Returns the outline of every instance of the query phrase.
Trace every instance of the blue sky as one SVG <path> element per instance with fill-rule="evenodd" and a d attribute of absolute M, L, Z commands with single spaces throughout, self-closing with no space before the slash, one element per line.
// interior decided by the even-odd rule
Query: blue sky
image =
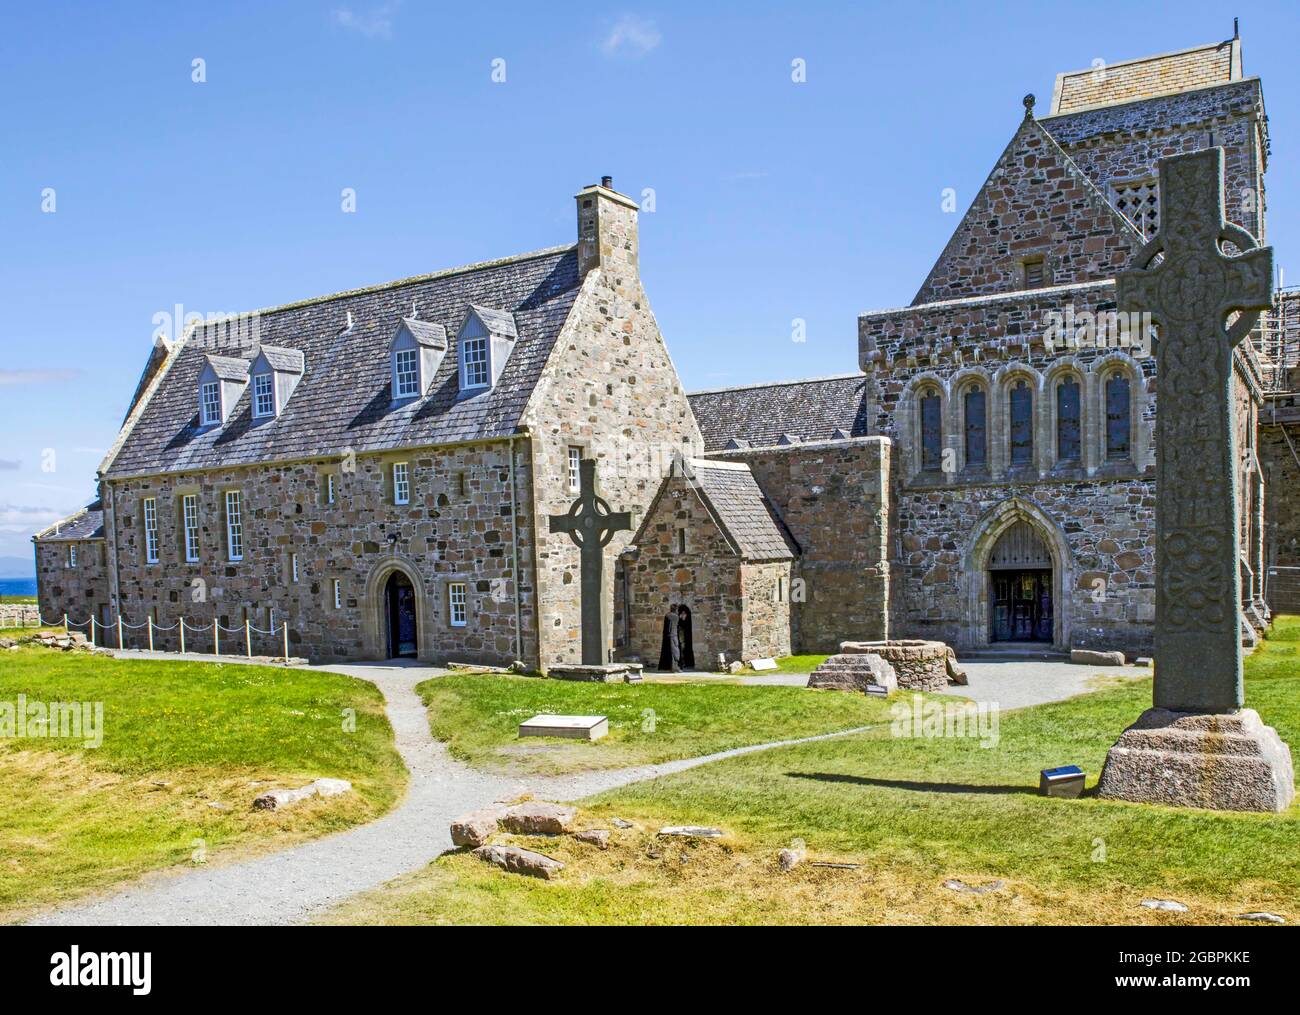
<path fill-rule="evenodd" d="M 653 188 L 656 210 L 641 216 L 642 272 L 653 307 L 688 389 L 853 371 L 857 313 L 908 302 L 1020 119 L 1022 94 L 1035 92 L 1045 112 L 1056 72 L 1224 39 L 1241 16 L 1245 73 L 1263 76 L 1275 160 L 1268 175 L 1270 240 L 1300 282 L 1297 242 L 1300 18 L 1296 3 L 857 4 L 468 4 L 292 2 L 288 3 L 11 5 L 0 32 L 0 289 L 5 327 L 0 365 L 0 555 L 30 556 L 29 534 L 85 502 L 148 352 L 158 313 L 247 310 L 574 240 L 573 193 L 607 173 L 631 196 Z M 957 190 L 957 214 L 941 210 L 945 187 Z M 343 188 L 356 190 L 356 213 L 341 211 Z M 791 341 L 793 319 L 806 320 L 806 342 Z M 793 59 L 806 61 L 806 82 L 791 81 Z M 46 189 L 54 190 L 54 212 L 41 210 Z M 206 81 L 194 82 L 194 60 L 203 60 Z M 504 61 L 505 81 L 493 81 L 494 61 Z"/>

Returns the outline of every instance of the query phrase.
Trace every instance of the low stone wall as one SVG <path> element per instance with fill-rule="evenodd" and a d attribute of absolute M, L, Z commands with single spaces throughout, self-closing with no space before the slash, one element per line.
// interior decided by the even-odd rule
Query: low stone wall
<path fill-rule="evenodd" d="M 889 663 L 895 671 L 899 689 L 939 691 L 949 685 L 949 647 L 942 641 L 912 640 L 891 640 L 870 642 L 845 642 L 840 645 L 841 654 L 874 654 Z"/>
<path fill-rule="evenodd" d="M 0 604 L 0 629 L 18 627 L 32 627 L 39 626 L 40 621 L 38 605 L 32 604 Z"/>

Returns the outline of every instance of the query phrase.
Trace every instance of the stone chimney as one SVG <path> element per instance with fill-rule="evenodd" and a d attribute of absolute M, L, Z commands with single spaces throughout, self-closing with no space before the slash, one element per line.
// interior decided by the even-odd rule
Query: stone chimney
<path fill-rule="evenodd" d="M 587 186 L 576 195 L 578 222 L 578 261 L 580 275 L 584 277 L 592 269 L 599 268 L 604 272 L 635 277 L 638 273 L 639 244 L 637 222 L 638 205 L 632 199 L 613 190 L 611 177 L 605 175 L 600 183 Z"/>

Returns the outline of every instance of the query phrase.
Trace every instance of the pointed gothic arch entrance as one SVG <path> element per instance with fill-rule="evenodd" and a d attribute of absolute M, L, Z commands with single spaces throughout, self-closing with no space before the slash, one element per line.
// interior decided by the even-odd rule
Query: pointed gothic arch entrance
<path fill-rule="evenodd" d="M 1070 549 L 1061 529 L 1036 503 L 1013 497 L 993 510 L 974 529 L 966 555 L 963 629 L 966 647 L 980 647 L 1003 642 L 1019 641 L 1049 643 L 1060 650 L 1069 646 L 1070 619 L 1066 598 L 1072 570 Z"/>

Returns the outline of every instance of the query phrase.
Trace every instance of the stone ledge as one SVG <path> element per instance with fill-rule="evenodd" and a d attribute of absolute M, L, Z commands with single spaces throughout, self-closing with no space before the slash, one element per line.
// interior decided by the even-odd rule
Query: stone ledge
<path fill-rule="evenodd" d="M 621 683 L 630 683 L 641 682 L 643 667 L 638 663 L 611 663 L 598 665 L 563 664 L 549 667 L 546 672 L 547 678 L 584 682 Z"/>

